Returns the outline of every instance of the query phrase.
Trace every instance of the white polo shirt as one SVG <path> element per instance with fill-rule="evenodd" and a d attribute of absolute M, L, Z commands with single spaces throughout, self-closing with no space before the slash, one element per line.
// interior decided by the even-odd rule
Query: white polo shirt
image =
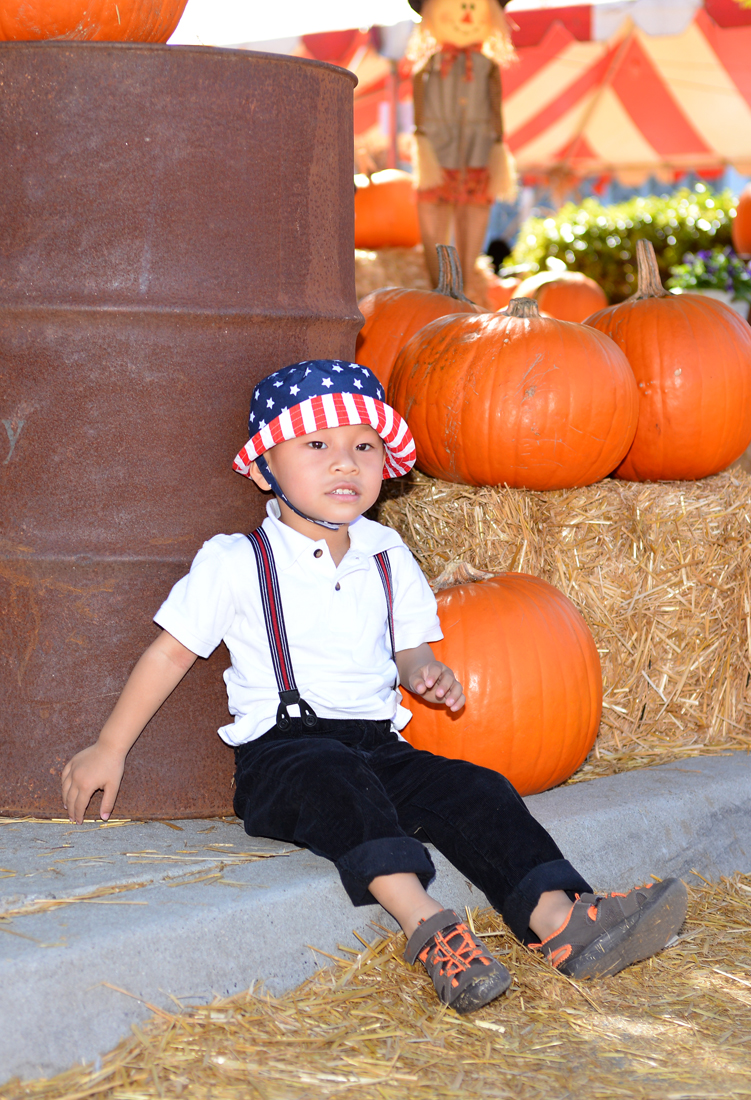
<path fill-rule="evenodd" d="M 349 527 L 350 550 L 336 567 L 324 538 L 314 541 L 280 522 L 278 502 L 271 500 L 263 524 L 274 554 L 293 670 L 300 694 L 321 718 L 390 720 L 398 732 L 412 715 L 398 704 L 402 696 L 394 687 L 397 675 L 391 653 L 386 597 L 373 555 L 388 550 L 394 593 L 393 611 L 396 651 L 408 649 L 442 638 L 435 598 L 414 558 L 396 531 L 361 517 Z M 230 711 L 236 720 L 217 732 L 231 746 L 257 738 L 275 725 L 279 696 L 270 655 L 253 548 L 244 534 L 219 535 L 206 542 L 195 558 L 188 575 L 179 580 L 155 616 L 155 621 L 195 654 L 207 658 L 222 639 L 229 649 L 232 664 L 224 673 Z M 299 708 L 291 705 L 290 714 L 299 714 Z"/>

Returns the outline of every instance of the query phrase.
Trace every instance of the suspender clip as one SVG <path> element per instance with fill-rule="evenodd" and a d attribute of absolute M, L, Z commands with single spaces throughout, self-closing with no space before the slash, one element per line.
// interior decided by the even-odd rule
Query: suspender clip
<path fill-rule="evenodd" d="M 287 707 L 293 703 L 299 706 L 301 719 L 305 728 L 313 728 L 317 723 L 317 716 L 314 711 L 300 695 L 297 689 L 279 691 L 280 701 L 277 712 L 276 723 L 279 729 L 285 731 L 290 728 L 291 719 Z"/>
<path fill-rule="evenodd" d="M 314 711 L 304 699 L 300 698 L 299 702 L 300 712 L 304 727 L 311 729 L 317 725 L 317 716 Z"/>
<path fill-rule="evenodd" d="M 280 700 L 276 717 L 276 723 L 278 728 L 282 730 L 288 730 L 291 724 L 291 718 L 287 709 L 290 704 L 297 704 L 300 700 L 299 691 L 296 689 L 279 692 Z"/>

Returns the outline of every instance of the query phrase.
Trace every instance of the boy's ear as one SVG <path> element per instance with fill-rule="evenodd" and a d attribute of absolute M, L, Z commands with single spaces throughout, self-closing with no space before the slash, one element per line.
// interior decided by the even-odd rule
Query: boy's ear
<path fill-rule="evenodd" d="M 249 467 L 249 475 L 254 482 L 265 492 L 271 491 L 271 486 L 259 469 L 256 462 L 252 461 Z"/>

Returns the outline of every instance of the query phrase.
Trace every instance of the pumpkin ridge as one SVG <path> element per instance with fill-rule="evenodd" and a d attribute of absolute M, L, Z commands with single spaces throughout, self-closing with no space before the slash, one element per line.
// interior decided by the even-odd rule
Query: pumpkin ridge
<path fill-rule="evenodd" d="M 536 694 L 540 701 L 540 709 L 539 720 L 541 727 L 545 728 L 550 713 L 549 692 L 549 682 L 544 674 L 541 658 L 540 647 L 534 650 L 535 666 Z M 533 773 L 540 773 L 540 782 L 549 787 L 552 783 L 555 770 L 550 759 L 550 753 L 544 751 L 541 741 L 538 740 L 535 752 Z M 541 625 L 546 642 L 550 635 L 550 623 L 553 618 L 559 619 L 554 601 L 551 601 L 552 606 L 541 613 L 539 592 L 535 591 L 531 601 L 535 610 L 535 617 L 543 619 Z M 558 681 L 556 695 L 559 696 L 561 680 L 558 669 L 547 671 L 549 677 L 552 671 Z M 552 738 L 553 750 L 560 752 L 560 738 Z M 553 722 L 557 722 L 558 716 L 556 712 Z M 554 710 L 557 712 L 558 697 Z"/>
<path fill-rule="evenodd" d="M 548 713 L 552 705 L 548 683 L 540 684 L 542 695 L 542 709 L 541 720 L 544 725 L 547 718 L 559 732 L 559 736 L 553 739 L 553 752 L 546 754 L 547 773 L 546 784 L 551 787 L 558 782 L 561 765 L 562 746 L 568 738 L 568 723 L 562 720 L 562 716 L 567 714 L 566 701 L 568 678 L 561 674 L 560 667 L 555 670 L 556 680 L 556 693 L 554 713 L 548 718 Z M 560 645 L 564 632 L 566 636 L 565 644 L 570 645 L 570 633 L 568 619 L 562 607 L 555 601 L 549 609 L 540 608 L 539 596 L 536 602 L 539 614 L 541 613 L 548 638 Z M 538 756 L 542 756 L 542 746 L 538 744 Z M 542 766 L 542 759 L 537 767 Z M 561 707 L 563 695 L 563 710 Z"/>

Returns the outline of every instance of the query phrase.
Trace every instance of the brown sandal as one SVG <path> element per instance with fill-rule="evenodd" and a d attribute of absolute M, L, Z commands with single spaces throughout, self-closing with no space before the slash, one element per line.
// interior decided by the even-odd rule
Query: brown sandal
<path fill-rule="evenodd" d="M 612 893 L 605 895 L 583 894 L 578 897 L 563 925 L 540 944 L 531 944 L 531 948 L 542 951 L 556 969 L 573 978 L 599 978 L 614 975 L 627 966 L 650 957 L 665 947 L 670 939 L 677 934 L 685 918 L 687 906 L 687 891 L 680 879 L 667 879 L 660 882 L 634 888 L 626 893 Z"/>
<path fill-rule="evenodd" d="M 496 998 L 508 988 L 512 979 L 507 969 L 484 949 L 467 926 L 453 910 L 442 910 L 418 925 L 408 940 L 404 958 L 412 965 L 419 958 L 432 980 L 440 1001 L 462 1014 L 477 1010 Z"/>

